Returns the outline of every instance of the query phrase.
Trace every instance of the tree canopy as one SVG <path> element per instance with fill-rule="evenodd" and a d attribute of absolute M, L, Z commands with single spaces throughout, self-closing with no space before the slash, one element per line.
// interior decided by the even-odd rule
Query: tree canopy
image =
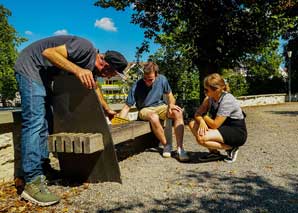
<path fill-rule="evenodd" d="M 282 56 L 278 52 L 278 41 L 272 42 L 269 46 L 265 47 L 258 55 L 252 55 L 247 57 L 244 65 L 247 69 L 247 75 L 246 79 L 248 84 L 249 91 L 247 92 L 251 95 L 255 94 L 274 93 L 280 93 L 286 91 L 286 87 L 285 82 L 279 68 L 282 62 Z"/>
<path fill-rule="evenodd" d="M 270 45 L 272 41 L 276 40 L 289 29 L 294 27 L 295 23 L 297 22 L 296 11 L 298 0 L 229 0 L 225 1 L 219 0 L 178 0 L 174 1 L 162 0 L 98 0 L 95 5 L 105 8 L 112 7 L 118 10 L 124 10 L 130 7 L 134 12 L 131 18 L 131 22 L 145 29 L 145 40 L 142 47 L 138 50 L 145 51 L 148 46 L 148 39 L 152 39 L 164 46 L 169 46 L 177 50 L 183 56 L 190 60 L 192 67 L 199 69 L 201 81 L 208 74 L 214 72 L 219 72 L 224 68 L 232 68 L 239 65 L 251 55 L 259 55 L 264 48 Z"/>
<path fill-rule="evenodd" d="M 178 0 L 174 1 L 158 0 L 99 0 L 94 4 L 105 8 L 113 7 L 117 10 L 123 10 L 127 7 L 132 5 L 135 12 L 132 16 L 131 22 L 145 29 L 145 37 L 149 39 L 153 38 L 158 42 L 163 44 L 167 42 L 165 35 L 178 47 L 183 46 L 189 47 L 187 53 L 192 59 L 194 64 L 200 67 L 207 65 L 213 65 L 214 68 L 227 67 L 234 65 L 240 59 L 247 54 L 257 52 L 267 45 L 272 39 L 276 39 L 287 29 L 293 26 L 293 19 L 289 19 L 287 14 L 292 10 L 297 1 L 273 0 L 230 0 L 226 1 L 218 0 L 209 1 L 203 0 Z"/>

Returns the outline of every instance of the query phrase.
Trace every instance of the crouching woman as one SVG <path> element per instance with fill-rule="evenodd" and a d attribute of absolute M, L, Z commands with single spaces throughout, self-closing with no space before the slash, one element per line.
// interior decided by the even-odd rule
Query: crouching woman
<path fill-rule="evenodd" d="M 229 88 L 222 77 L 218 73 L 214 73 L 207 76 L 204 80 L 204 91 L 206 96 L 202 104 L 200 105 L 195 114 L 194 120 L 189 123 L 189 126 L 198 143 L 199 144 L 205 147 L 209 150 L 208 154 L 200 158 L 201 161 L 210 161 L 222 159 L 228 163 L 232 163 L 236 160 L 239 148 L 241 146 L 246 142 L 247 136 L 247 131 L 245 121 L 245 115 L 235 97 L 229 92 Z M 227 156 L 222 156 L 219 150 L 224 150 L 227 152 Z"/>

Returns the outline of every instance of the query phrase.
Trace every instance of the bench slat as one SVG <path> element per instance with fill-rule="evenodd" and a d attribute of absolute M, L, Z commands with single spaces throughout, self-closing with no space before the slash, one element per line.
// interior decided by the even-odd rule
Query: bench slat
<path fill-rule="evenodd" d="M 82 153 L 83 153 L 83 146 L 84 136 L 81 134 L 77 134 L 76 138 L 75 136 L 74 139 L 74 153 L 79 153 L 77 154 Z"/>
<path fill-rule="evenodd" d="M 103 134 L 98 133 L 96 134 L 92 134 L 87 136 L 86 138 L 86 142 L 84 144 L 84 153 L 93 153 L 97 151 L 104 150 L 102 135 Z"/>
<path fill-rule="evenodd" d="M 55 137 L 55 151 L 58 152 L 64 152 L 64 146 L 62 138 L 65 133 L 62 133 L 58 135 Z"/>
<path fill-rule="evenodd" d="M 111 133 L 113 140 L 114 144 L 118 144 L 125 141 L 133 139 L 137 137 L 148 133 L 151 132 L 150 126 L 149 122 L 141 121 L 135 121 L 130 123 L 113 126 L 111 128 Z"/>
<path fill-rule="evenodd" d="M 53 134 L 49 136 L 48 143 L 48 148 L 50 152 L 56 152 L 77 153 L 81 153 L 88 154 L 103 150 L 104 150 L 102 134 L 98 133 L 94 134 L 90 133 L 56 133 L 58 134 Z"/>

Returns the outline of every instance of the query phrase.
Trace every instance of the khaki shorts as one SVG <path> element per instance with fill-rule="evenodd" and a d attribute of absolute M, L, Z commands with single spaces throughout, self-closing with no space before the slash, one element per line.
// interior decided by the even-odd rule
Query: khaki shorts
<path fill-rule="evenodd" d="M 164 104 L 154 107 L 147 107 L 140 110 L 139 114 L 139 118 L 143 120 L 148 120 L 148 114 L 152 113 L 153 112 L 157 113 L 159 117 L 161 120 L 165 120 L 167 117 L 168 105 Z"/>

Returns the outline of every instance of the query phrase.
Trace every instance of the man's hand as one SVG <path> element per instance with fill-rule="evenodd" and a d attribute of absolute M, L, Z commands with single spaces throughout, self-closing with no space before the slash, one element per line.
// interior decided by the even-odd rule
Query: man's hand
<path fill-rule="evenodd" d="M 110 109 L 106 109 L 108 110 L 105 110 L 107 114 L 107 115 L 109 118 L 109 120 L 112 120 L 113 118 L 117 113 L 116 111 Z"/>
<path fill-rule="evenodd" d="M 76 76 L 81 82 L 85 87 L 89 89 L 96 88 L 96 84 L 94 80 L 93 75 L 91 71 L 87 69 L 80 69 L 80 71 L 76 73 Z"/>
<path fill-rule="evenodd" d="M 173 110 L 177 110 L 178 112 L 182 112 L 182 109 L 178 106 L 173 104 L 169 104 L 168 106 L 168 110 L 170 114 L 171 114 Z"/>

